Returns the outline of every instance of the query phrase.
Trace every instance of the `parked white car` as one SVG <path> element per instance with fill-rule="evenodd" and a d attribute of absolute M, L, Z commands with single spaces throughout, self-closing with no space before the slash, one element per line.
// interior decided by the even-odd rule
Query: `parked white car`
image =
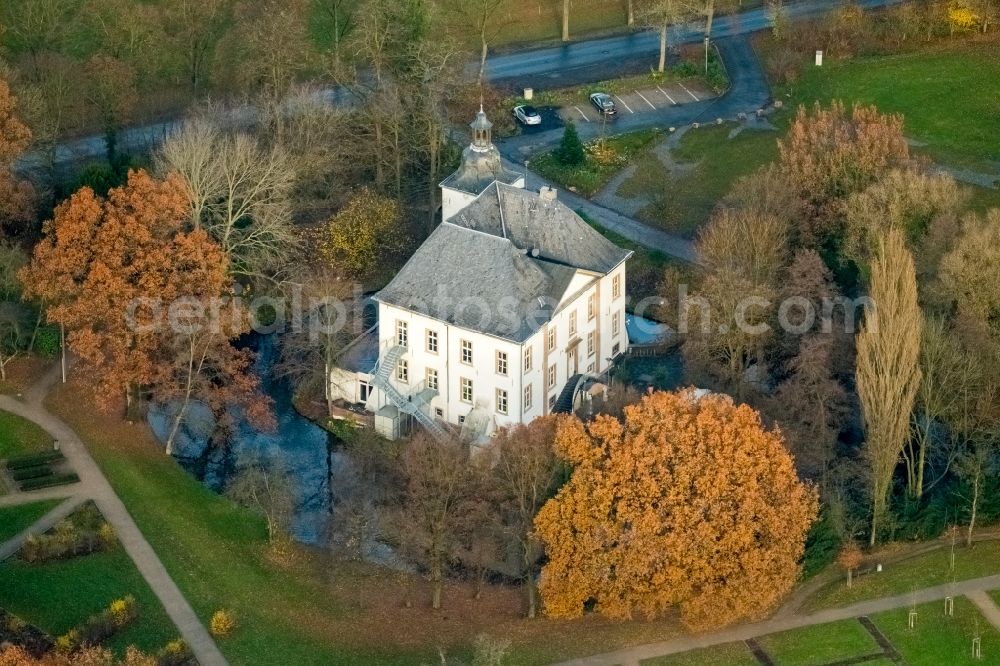
<path fill-rule="evenodd" d="M 513 112 L 518 121 L 527 126 L 536 125 L 541 124 L 542 120 L 541 116 L 535 108 L 529 105 L 519 105 L 513 109 Z"/>

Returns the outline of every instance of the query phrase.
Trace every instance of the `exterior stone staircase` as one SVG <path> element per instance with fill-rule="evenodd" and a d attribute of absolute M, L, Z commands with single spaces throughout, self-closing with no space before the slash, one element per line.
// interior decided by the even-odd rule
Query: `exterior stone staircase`
<path fill-rule="evenodd" d="M 448 437 L 448 431 L 424 409 L 433 397 L 437 395 L 437 391 L 426 387 L 422 383 L 407 395 L 403 393 L 391 382 L 399 360 L 408 352 L 408 348 L 399 344 L 389 346 L 380 356 L 373 373 L 372 382 L 377 388 L 384 392 L 390 401 L 402 413 L 409 414 L 425 429 L 438 440 L 442 440 Z"/>

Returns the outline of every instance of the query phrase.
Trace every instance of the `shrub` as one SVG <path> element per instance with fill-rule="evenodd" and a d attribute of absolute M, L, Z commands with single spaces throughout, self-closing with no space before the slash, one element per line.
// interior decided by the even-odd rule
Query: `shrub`
<path fill-rule="evenodd" d="M 69 653 L 79 648 L 81 644 L 81 640 L 80 633 L 75 629 L 70 629 L 67 633 L 57 637 L 55 644 L 56 650 L 63 653 Z"/>
<path fill-rule="evenodd" d="M 212 634 L 216 636 L 223 637 L 227 636 L 233 632 L 237 626 L 234 616 L 231 611 L 221 609 L 214 612 L 210 620 L 210 629 Z"/>
<path fill-rule="evenodd" d="M 116 534 L 112 526 L 109 523 L 103 522 L 98 529 L 98 538 L 102 546 L 102 550 L 109 550 L 114 546 L 117 541 Z"/>
<path fill-rule="evenodd" d="M 44 326 L 39 329 L 35 336 L 34 345 L 32 351 L 41 358 L 52 360 L 60 354 L 61 345 L 59 329 L 53 326 Z"/>
<path fill-rule="evenodd" d="M 131 595 L 124 598 L 113 601 L 109 607 L 87 619 L 82 625 L 75 630 L 79 638 L 78 644 L 95 646 L 101 644 L 134 621 L 138 616 L 138 608 L 135 599 Z"/>
<path fill-rule="evenodd" d="M 563 136 L 559 146 L 555 153 L 557 159 L 561 164 L 569 166 L 576 166 L 584 163 L 586 156 L 583 145 L 579 137 L 575 124 L 567 121 Z"/>
<path fill-rule="evenodd" d="M 157 666 L 183 666 L 193 662 L 194 656 L 190 649 L 184 641 L 179 638 L 168 643 L 155 655 Z"/>
<path fill-rule="evenodd" d="M 699 67 L 690 61 L 686 60 L 682 60 L 672 67 L 671 71 L 676 76 L 680 78 L 688 78 L 697 76 L 701 74 L 701 71 Z"/>
<path fill-rule="evenodd" d="M 29 563 L 38 563 L 58 559 L 64 559 L 110 549 L 115 545 L 114 531 L 104 521 L 95 529 L 80 528 L 70 520 L 62 520 L 55 528 L 53 533 L 38 536 L 29 535 L 19 552 L 21 559 Z"/>
<path fill-rule="evenodd" d="M 138 610 L 136 600 L 130 595 L 121 599 L 114 600 L 108 608 L 108 612 L 112 620 L 117 627 L 122 627 L 133 621 L 138 616 Z"/>

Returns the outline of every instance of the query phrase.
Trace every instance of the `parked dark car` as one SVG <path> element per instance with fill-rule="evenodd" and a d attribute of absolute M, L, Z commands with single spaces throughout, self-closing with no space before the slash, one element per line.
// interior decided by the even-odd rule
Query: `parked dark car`
<path fill-rule="evenodd" d="M 605 115 L 611 116 L 617 114 L 617 109 L 614 100 L 609 94 L 601 92 L 595 92 L 590 95 L 590 101 L 598 111 Z"/>

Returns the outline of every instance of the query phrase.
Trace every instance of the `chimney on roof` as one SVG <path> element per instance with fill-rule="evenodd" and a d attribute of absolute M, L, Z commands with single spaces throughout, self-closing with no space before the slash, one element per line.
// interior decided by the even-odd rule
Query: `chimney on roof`
<path fill-rule="evenodd" d="M 541 201 L 549 202 L 557 200 L 557 193 L 556 189 L 548 186 L 542 186 L 539 192 Z"/>

